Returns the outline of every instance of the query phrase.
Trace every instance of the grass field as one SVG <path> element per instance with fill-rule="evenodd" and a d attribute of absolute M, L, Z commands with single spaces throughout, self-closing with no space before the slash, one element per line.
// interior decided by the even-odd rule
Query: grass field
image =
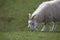
<path fill-rule="evenodd" d="M 60 40 L 60 33 L 58 32 L 23 32 L 19 31 L 21 32 L 0 32 L 0 40 Z"/>
<path fill-rule="evenodd" d="M 17 31 L 20 30 L 18 31 L 22 30 L 22 31 L 26 29 L 28 17 L 28 13 L 32 13 L 38 6 L 42 1 L 45 1 L 43 0 L 4 0 L 6 1 L 2 0 L 0 2 L 1 2 L 0 9 L 0 25 L 1 29 L 0 30 L 5 31 L 8 31 L 6 30 L 10 31 L 14 30 L 12 31 Z M 8 20 L 11 20 L 11 22 L 8 22 Z M 14 18 L 12 19 L 9 18 Z M 4 27 L 4 30 L 3 29 Z"/>
<path fill-rule="evenodd" d="M 44 1 L 46 0 L 0 0 L 0 40 L 60 40 L 60 26 L 59 28 L 60 24 L 58 24 L 58 26 L 56 30 L 54 31 L 56 32 L 48 32 L 48 28 L 46 32 L 40 32 L 41 27 L 39 27 L 39 30 L 34 32 L 29 31 L 29 29 L 27 27 L 28 13 L 33 13 L 33 12 L 38 6 L 38 5 Z"/>

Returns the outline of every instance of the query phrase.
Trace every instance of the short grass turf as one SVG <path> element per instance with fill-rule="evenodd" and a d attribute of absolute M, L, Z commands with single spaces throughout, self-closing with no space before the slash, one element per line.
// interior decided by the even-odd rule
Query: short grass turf
<path fill-rule="evenodd" d="M 60 33 L 58 32 L 0 32 L 0 40 L 60 40 Z"/>

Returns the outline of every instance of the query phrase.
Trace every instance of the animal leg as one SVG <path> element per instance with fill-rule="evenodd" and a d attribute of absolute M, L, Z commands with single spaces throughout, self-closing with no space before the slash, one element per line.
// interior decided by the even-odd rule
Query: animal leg
<path fill-rule="evenodd" d="M 56 28 L 57 27 L 56 23 L 54 23 L 52 29 L 53 32 Z"/>
<path fill-rule="evenodd" d="M 45 24 L 41 30 L 42 32 L 46 31 L 46 27 Z"/>
<path fill-rule="evenodd" d="M 50 31 L 53 32 L 54 32 L 54 31 L 56 28 L 56 22 L 55 24 L 54 22 L 52 27 L 50 27 Z"/>

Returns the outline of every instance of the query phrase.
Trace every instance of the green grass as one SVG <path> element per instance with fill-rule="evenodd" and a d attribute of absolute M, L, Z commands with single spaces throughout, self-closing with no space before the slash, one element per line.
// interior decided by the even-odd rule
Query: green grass
<path fill-rule="evenodd" d="M 28 13 L 33 13 L 33 12 L 38 6 L 42 1 L 46 1 L 44 0 L 0 0 L 1 3 L 0 8 L 0 27 L 1 29 L 0 30 L 3 31 L 8 31 L 6 30 L 11 31 L 20 31 L 21 30 L 22 31 L 26 29 L 27 29 L 27 23 L 28 17 Z M 11 22 L 8 22 L 5 20 L 9 19 L 12 18 L 14 19 L 11 19 Z"/>
<path fill-rule="evenodd" d="M 41 28 L 42 27 L 37 28 L 40 30 L 33 32 L 29 32 L 31 31 L 27 28 L 28 14 L 29 13 L 33 13 L 33 12 L 38 6 L 41 2 L 46 1 L 44 0 L 0 0 L 0 40 L 60 40 L 60 26 L 59 28 L 60 24 L 58 26 L 56 30 L 54 31 L 56 32 L 48 32 L 48 29 L 47 32 L 40 32 Z M 10 22 L 8 21 L 11 20 Z"/>
<path fill-rule="evenodd" d="M 0 32 L 1 36 L 0 35 L 0 40 L 60 40 L 60 33 L 58 32 Z M 2 33 L 3 33 L 3 34 L 2 35 Z"/>

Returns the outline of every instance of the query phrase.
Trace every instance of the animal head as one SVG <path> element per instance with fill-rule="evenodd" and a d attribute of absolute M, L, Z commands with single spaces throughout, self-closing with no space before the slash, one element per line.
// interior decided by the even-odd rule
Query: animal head
<path fill-rule="evenodd" d="M 38 24 L 36 20 L 32 19 L 32 16 L 29 12 L 29 17 L 28 24 L 28 28 L 29 28 L 33 31 L 37 29 L 37 26 Z"/>

